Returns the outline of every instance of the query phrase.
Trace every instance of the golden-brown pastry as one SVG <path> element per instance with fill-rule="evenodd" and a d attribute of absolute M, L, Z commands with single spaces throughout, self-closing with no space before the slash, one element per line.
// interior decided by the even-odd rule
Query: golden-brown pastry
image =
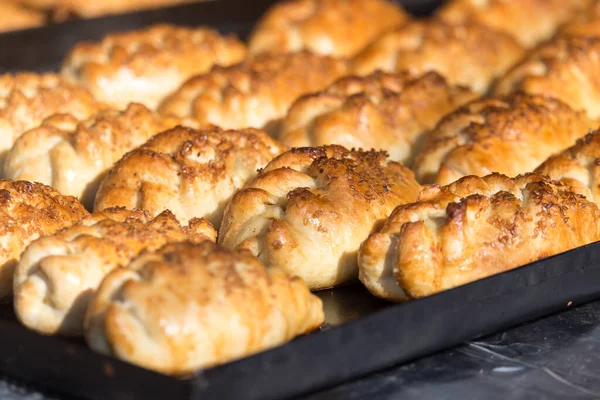
<path fill-rule="evenodd" d="M 73 197 L 63 196 L 50 187 L 41 184 L 24 181 L 18 181 L 0 180 L 0 236 L 1 240 L 0 251 L 0 300 L 4 301 L 12 294 L 13 278 L 13 273 L 22 252 L 28 244 L 41 236 L 53 234 L 57 231 L 73 224 L 83 217 L 89 215 L 82 205 Z"/>
<path fill-rule="evenodd" d="M 475 22 L 512 34 L 525 46 L 530 47 L 541 41 L 548 39 L 552 36 L 559 25 L 574 17 L 578 11 L 582 11 L 590 2 L 589 0 L 461 0 L 450 0 L 436 13 L 440 18 L 451 23 L 460 24 L 467 22 Z"/>
<path fill-rule="evenodd" d="M 303 278 L 311 289 L 327 288 L 356 279 L 358 273 L 356 255 L 360 244 L 372 231 L 398 205 L 414 201 L 421 188 L 414 178 L 413 172 L 401 164 L 388 160 L 384 152 L 350 151 L 340 146 L 292 149 L 271 161 L 253 181 L 235 195 L 225 211 L 218 241 L 226 247 L 247 249 L 262 260 L 267 267 L 278 267 Z"/>
<path fill-rule="evenodd" d="M 587 8 L 585 11 L 581 12 L 574 18 L 564 25 L 559 29 L 558 36 L 569 37 L 600 37 L 600 1 L 594 0 Z"/>
<path fill-rule="evenodd" d="M 316 55 L 306 52 L 278 55 L 262 54 L 234 66 L 226 67 L 215 66 L 210 72 L 191 78 L 161 104 L 159 111 L 166 115 L 185 117 L 190 116 L 198 119 L 200 123 L 217 125 L 229 129 L 250 127 L 267 129 L 271 132 L 276 132 L 279 119 L 284 117 L 290 105 L 302 94 L 320 90 L 348 72 L 347 63 L 330 57 Z"/>
<path fill-rule="evenodd" d="M 93 299 L 86 316 L 85 333 L 87 341 L 92 349 L 159 372 L 175 375 L 185 374 L 236 359 L 283 344 L 296 336 L 315 330 L 325 321 L 321 300 L 311 293 L 301 279 L 289 276 L 279 269 L 268 269 L 257 259 L 248 253 L 226 250 L 208 241 L 198 244 L 184 243 L 167 245 L 155 252 L 145 252 L 126 267 L 113 270 L 102 283 Z"/>
<path fill-rule="evenodd" d="M 45 23 L 45 16 L 41 12 L 23 7 L 13 1 L 7 0 L 0 0 L 0 32 L 31 28 L 41 26 Z"/>
<path fill-rule="evenodd" d="M 292 106 L 282 124 L 280 139 L 283 143 L 291 147 L 318 146 L 329 144 L 339 144 L 348 148 L 379 149 L 388 151 L 391 160 L 402 162 L 411 166 L 415 149 L 420 141 L 422 134 L 433 127 L 442 116 L 477 97 L 475 93 L 464 87 L 448 85 L 445 79 L 434 71 L 420 76 L 413 76 L 407 73 L 392 74 L 379 71 L 366 77 L 350 76 L 342 78 L 323 91 L 301 97 Z"/>
<path fill-rule="evenodd" d="M 56 113 L 69 113 L 79 119 L 87 118 L 103 107 L 85 88 L 68 82 L 54 74 L 17 73 L 0 75 L 0 169 L 3 164 L 6 153 L 12 146 L 14 141 L 24 132 L 39 125 L 44 119 Z"/>
<path fill-rule="evenodd" d="M 102 111 L 86 120 L 79 122 L 75 117 L 65 114 L 57 114 L 45 120 L 40 127 L 28 131 L 18 139 L 6 157 L 4 168 L 4 173 L 7 178 L 35 181 L 51 186 L 63 194 L 77 196 L 88 209 L 92 209 L 98 186 L 106 171 L 127 152 L 139 146 L 156 134 L 180 124 L 194 124 L 192 120 L 184 121 L 177 118 L 164 118 L 140 104 L 131 103 L 124 111 L 108 110 Z"/>
<path fill-rule="evenodd" d="M 395 2 L 387 0 L 288 0 L 278 2 L 270 8 L 257 24 L 249 39 L 249 47 L 252 54 L 265 52 L 282 53 L 298 51 L 305 49 L 320 54 L 328 54 L 342 57 L 354 55 L 381 33 L 406 22 L 409 18 L 408 14 Z"/>
<path fill-rule="evenodd" d="M 530 174 L 511 179 L 498 173 L 483 178 L 468 176 L 448 186 L 433 185 L 423 190 L 417 202 L 399 207 L 394 211 L 380 231 L 372 235 L 362 244 L 359 254 L 360 279 L 370 292 L 379 297 L 394 301 L 399 301 L 426 296 L 486 277 L 599 240 L 600 236 L 600 211 L 597 206 L 571 191 L 569 187 L 539 174 Z"/>
<path fill-rule="evenodd" d="M 157 107 L 161 100 L 176 89 L 188 78 L 196 74 L 207 72 L 215 64 L 226 66 L 242 61 L 246 54 L 246 46 L 234 36 L 221 36 L 218 31 L 206 27 L 190 28 L 161 24 L 136 31 L 111 34 L 98 43 L 80 43 L 73 48 L 63 62 L 62 71 L 63 76 L 79 82 L 88 89 L 100 100 L 121 108 L 132 102 L 142 103 L 153 109 Z"/>
<path fill-rule="evenodd" d="M 225 205 L 230 201 L 232 195 L 239 189 L 273 158 L 284 150 L 280 144 L 268 136 L 265 132 L 254 129 L 234 130 L 222 130 L 216 127 L 200 130 L 178 127 L 156 136 L 142 146 L 124 156 L 109 172 L 101 184 L 96 197 L 94 209 L 97 211 L 116 206 L 144 209 L 154 216 L 166 209 L 171 210 L 179 220 L 184 222 L 196 217 L 205 217 L 218 228 Z"/>
<path fill-rule="evenodd" d="M 353 59 L 353 71 L 360 75 L 365 75 L 379 69 L 390 72 L 409 71 L 415 75 L 434 70 L 445 76 L 450 84 L 469 86 L 479 93 L 484 93 L 495 78 L 499 76 L 523 56 L 524 50 L 511 35 L 475 24 L 453 25 L 432 19 L 412 22 L 397 29 L 385 33 L 368 46 Z"/>
<path fill-rule="evenodd" d="M 564 103 L 554 99 L 517 93 L 505 98 L 482 99 L 468 104 L 443 118 L 438 125 L 425 136 L 422 148 L 415 161 L 415 173 L 420 182 L 427 183 L 435 182 L 444 186 L 466 175 L 484 176 L 496 172 L 512 176 L 531 171 L 549 156 L 568 147 L 591 129 L 598 127 L 598 123 L 588 119 L 584 112 L 574 111 Z"/>
<path fill-rule="evenodd" d="M 188 226 L 181 226 L 173 214 L 167 211 L 152 219 L 148 213 L 115 208 L 93 214 L 74 225 L 53 235 L 40 238 L 29 245 L 23 253 L 14 273 L 14 305 L 16 316 L 27 327 L 44 334 L 57 334 L 77 336 L 83 334 L 83 321 L 90 299 L 104 277 L 115 268 L 126 265 L 144 250 L 156 250 L 168 243 L 190 241 L 197 243 L 206 240 L 216 241 L 216 231 L 206 220 L 193 219 Z"/>
<path fill-rule="evenodd" d="M 577 110 L 585 110 L 591 118 L 600 118 L 600 79 L 598 73 L 600 69 L 600 38 L 570 37 L 566 38 L 558 38 L 533 50 L 526 58 L 515 66 L 498 82 L 495 93 L 501 95 L 520 90 L 528 93 L 549 96 L 559 99 Z"/>

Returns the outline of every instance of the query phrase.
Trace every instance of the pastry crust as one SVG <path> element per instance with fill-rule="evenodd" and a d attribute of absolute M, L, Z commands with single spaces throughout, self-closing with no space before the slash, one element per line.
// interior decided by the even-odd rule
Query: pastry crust
<path fill-rule="evenodd" d="M 81 84 L 87 88 L 100 100 L 120 108 L 124 107 L 131 102 L 140 102 L 154 110 L 163 98 L 175 90 L 188 78 L 196 74 L 207 72 L 215 64 L 226 66 L 242 61 L 246 55 L 246 46 L 233 35 L 222 37 L 218 31 L 206 27 L 196 28 L 177 27 L 172 25 L 160 24 L 141 30 L 111 34 L 97 43 L 89 42 L 78 44 L 72 49 L 63 62 L 62 75 Z"/>
<path fill-rule="evenodd" d="M 289 276 L 279 269 L 268 269 L 247 252 L 233 252 L 206 241 L 197 245 L 188 243 L 170 244 L 155 252 L 146 252 L 133 261 L 127 269 L 121 268 L 110 273 L 96 293 L 86 316 L 86 339 L 92 349 L 159 372 L 174 375 L 189 374 L 200 368 L 205 368 L 243 357 L 287 342 L 296 336 L 307 333 L 319 327 L 325 321 L 320 299 L 311 294 L 301 279 Z"/>
<path fill-rule="evenodd" d="M 81 122 L 71 115 L 65 114 L 57 114 L 45 120 L 42 125 L 23 134 L 15 143 L 6 158 L 4 168 L 5 176 L 11 179 L 17 179 L 35 181 L 51 186 L 63 194 L 77 196 L 88 209 L 92 208 L 99 184 L 107 170 L 127 152 L 136 148 L 158 133 L 180 124 L 195 125 L 194 121 L 186 121 L 175 118 L 163 118 L 140 104 L 131 103 L 124 111 L 108 110 L 102 111 L 90 118 Z"/>
<path fill-rule="evenodd" d="M 597 73 L 600 69 L 600 38 L 569 37 L 567 38 L 558 38 L 551 42 L 540 46 L 534 50 L 522 61 L 515 66 L 499 81 L 495 91 L 498 96 L 519 90 L 532 94 L 538 94 L 553 97 L 561 100 L 577 110 L 585 110 L 591 118 L 600 118 L 600 80 Z"/>
<path fill-rule="evenodd" d="M 234 130 L 224 130 L 214 127 L 209 129 L 199 130 L 177 127 L 156 136 L 145 144 L 122 158 L 109 172 L 99 188 L 94 207 L 96 211 L 116 206 L 145 209 L 155 216 L 166 209 L 170 210 L 182 221 L 187 221 L 194 217 L 205 217 L 218 228 L 225 205 L 230 201 L 232 195 L 239 189 L 273 158 L 284 150 L 282 146 L 262 131 L 254 129 Z"/>
<path fill-rule="evenodd" d="M 583 112 L 574 111 L 564 103 L 554 99 L 517 93 L 505 98 L 483 99 L 471 103 L 446 116 L 425 138 L 423 146 L 415 161 L 415 173 L 420 182 L 429 183 L 435 182 L 443 185 L 448 184 L 466 175 L 475 175 L 482 176 L 497 172 L 512 176 L 531 171 L 549 156 L 568 147 L 590 130 L 597 127 L 597 122 L 588 119 Z"/>
<path fill-rule="evenodd" d="M 228 248 L 240 248 L 249 250 L 263 261 L 267 267 L 277 267 L 304 279 L 311 289 L 327 288 L 354 280 L 358 274 L 356 256 L 360 244 L 378 224 L 398 205 L 414 201 L 421 188 L 414 178 L 412 171 L 398 163 L 389 161 L 384 152 L 349 151 L 341 146 L 326 146 L 315 148 L 298 148 L 292 149 L 271 161 L 253 181 L 235 195 L 225 211 L 220 231 L 219 242 Z"/>
<path fill-rule="evenodd" d="M 561 27 L 557 36 L 570 37 L 600 37 L 600 1 L 594 0 L 587 8 L 584 12 L 580 12 L 577 16 Z"/>
<path fill-rule="evenodd" d="M 41 12 L 23 7 L 12 1 L 6 0 L 0 0 L 0 32 L 10 31 L 36 27 L 44 25 L 45 21 L 45 16 Z"/>
<path fill-rule="evenodd" d="M 208 73 L 191 78 L 161 104 L 159 111 L 165 115 L 173 115 L 181 117 L 194 117 L 202 124 L 212 124 L 228 129 L 251 127 L 265 129 L 273 133 L 277 133 L 279 120 L 284 117 L 290 105 L 302 94 L 320 90 L 342 76 L 347 74 L 348 70 L 346 62 L 329 57 L 316 55 L 306 52 L 281 55 L 262 54 L 231 67 L 216 66 Z"/>
<path fill-rule="evenodd" d="M 566 22 L 575 16 L 577 12 L 584 10 L 591 0 L 454 0 L 450 0 L 436 13 L 440 18 L 454 24 L 461 24 L 467 22 L 479 23 L 508 33 L 514 36 L 526 47 L 531 47 L 540 42 L 550 38 L 554 33 L 559 25 Z"/>
<path fill-rule="evenodd" d="M 380 231 L 370 236 L 361 247 L 359 255 L 360 279 L 370 292 L 379 297 L 394 301 L 401 301 L 426 296 L 502 272 L 596 241 L 600 239 L 600 211 L 597 206 L 571 191 L 568 186 L 552 181 L 543 175 L 531 174 L 510 179 L 503 175 L 493 174 L 483 178 L 468 176 L 446 187 L 433 185 L 423 190 L 418 202 L 399 207 L 394 211 Z"/>
<path fill-rule="evenodd" d="M 416 21 L 384 34 L 368 46 L 353 59 L 353 71 L 360 75 L 365 75 L 379 69 L 389 72 L 409 71 L 413 74 L 421 74 L 428 71 L 434 70 L 445 76 L 450 84 L 469 86 L 480 94 L 485 92 L 494 79 L 502 74 L 524 55 L 524 50 L 511 35 L 474 24 L 453 25 L 434 19 Z"/>
<path fill-rule="evenodd" d="M 106 275 L 115 268 L 125 266 L 144 250 L 154 251 L 168 243 L 190 241 L 197 243 L 206 240 L 216 241 L 216 231 L 206 220 L 193 219 L 188 226 L 181 226 L 173 214 L 167 211 L 152 219 L 148 213 L 115 208 L 93 214 L 74 225 L 54 235 L 43 237 L 31 243 L 23 253 L 14 274 L 14 306 L 16 315 L 23 325 L 40 333 L 79 336 L 83 334 L 83 321 L 90 299 Z"/>
<path fill-rule="evenodd" d="M 435 126 L 441 117 L 478 96 L 466 87 L 450 86 L 443 77 L 435 72 L 430 72 L 420 76 L 413 76 L 407 73 L 392 74 L 379 71 L 366 77 L 352 76 L 342 78 L 321 92 L 303 96 L 293 104 L 282 124 L 280 139 L 283 143 L 291 147 L 318 146 L 329 144 L 338 144 L 348 148 L 379 149 L 387 151 L 391 160 L 402 162 L 407 165 L 411 165 L 414 157 L 414 153 L 424 133 Z"/>
<path fill-rule="evenodd" d="M 89 214 L 75 198 L 61 195 L 53 189 L 41 184 L 24 181 L 16 181 L 0 180 L 0 235 L 1 239 L 0 254 L 0 300 L 6 300 L 12 293 L 14 270 L 21 254 L 28 244 L 41 236 L 53 234 L 57 231 L 71 225 Z"/>
<path fill-rule="evenodd" d="M 3 166 L 6 153 L 12 146 L 14 141 L 24 132 L 37 126 L 46 118 L 57 113 L 68 113 L 79 119 L 87 118 L 106 106 L 100 103 L 84 88 L 78 85 L 70 83 L 55 74 L 18 73 L 0 75 L 0 166 Z"/>
<path fill-rule="evenodd" d="M 272 6 L 258 22 L 249 39 L 249 49 L 254 54 L 264 52 L 283 53 L 307 50 L 320 54 L 326 54 L 343 57 L 353 55 L 386 30 L 400 25 L 410 20 L 408 15 L 397 3 L 386 0 L 288 0 L 279 2 Z"/>

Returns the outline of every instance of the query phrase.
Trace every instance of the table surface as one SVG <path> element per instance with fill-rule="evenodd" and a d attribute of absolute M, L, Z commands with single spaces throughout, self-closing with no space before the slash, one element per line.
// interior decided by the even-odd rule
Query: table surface
<path fill-rule="evenodd" d="M 487 399 L 596 399 L 600 399 L 600 300 L 484 338 L 446 351 L 305 397 L 304 400 L 355 399 Z M 0 400 L 68 400 L 73 398 L 54 393 L 37 391 L 23 383 L 5 377 L 0 379 Z"/>

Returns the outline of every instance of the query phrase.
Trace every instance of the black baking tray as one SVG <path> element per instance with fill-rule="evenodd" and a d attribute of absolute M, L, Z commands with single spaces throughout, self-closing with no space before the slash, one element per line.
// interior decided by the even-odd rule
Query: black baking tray
<path fill-rule="evenodd" d="M 201 371 L 186 380 L 168 377 L 93 352 L 81 341 L 56 337 L 46 337 L 27 330 L 18 324 L 10 306 L 0 306 L 0 372 L 24 379 L 35 384 L 89 399 L 236 399 L 263 400 L 288 398 L 324 388 L 450 347 L 467 340 L 488 334 L 600 297 L 600 243 L 595 243 L 498 275 L 429 297 L 402 304 L 391 304 L 374 298 L 362 286 L 357 285 L 319 292 L 325 307 L 326 323 L 320 331 L 298 338 L 286 345 L 231 363 Z M 75 22 L 0 35 L 0 71 L 48 71 L 57 69 L 63 56 L 73 44 L 81 40 L 96 40 L 109 32 L 138 28 L 159 22 L 168 22 L 186 25 L 211 25 L 224 32 L 234 32 L 243 37 L 273 0 L 224 0 Z M 409 10 L 418 14 L 429 13 L 440 1 L 413 0 L 404 2 Z"/>

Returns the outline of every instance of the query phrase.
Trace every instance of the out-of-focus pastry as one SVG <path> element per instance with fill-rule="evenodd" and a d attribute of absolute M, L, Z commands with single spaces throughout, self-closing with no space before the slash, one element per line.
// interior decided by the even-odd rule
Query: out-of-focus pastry
<path fill-rule="evenodd" d="M 530 174 L 511 179 L 503 175 L 493 174 L 483 178 L 468 176 L 446 187 L 433 185 L 423 190 L 417 202 L 399 207 L 394 211 L 380 231 L 370 236 L 361 247 L 359 254 L 360 279 L 370 292 L 379 297 L 394 301 L 401 301 L 426 296 L 502 272 L 596 241 L 600 240 L 600 211 L 597 206 L 571 190 L 568 186 L 551 180 L 541 174 Z"/>
<path fill-rule="evenodd" d="M 156 250 L 168 243 L 190 241 L 197 243 L 206 240 L 216 241 L 216 232 L 209 222 L 199 219 L 192 220 L 188 226 L 181 226 L 172 213 L 166 211 L 153 219 L 147 213 L 116 208 L 95 213 L 72 226 L 53 235 L 40 238 L 29 245 L 22 255 L 14 275 L 14 306 L 17 317 L 25 326 L 44 334 L 82 335 L 84 316 L 91 298 L 105 276 L 115 268 L 125 266 L 136 256 L 144 250 Z"/>
<path fill-rule="evenodd" d="M 600 130 L 597 130 L 578 140 L 575 145 L 561 152 L 550 157 L 535 170 L 535 172 L 547 175 L 552 179 L 563 182 L 572 188 L 575 192 L 585 196 L 588 200 L 600 205 Z"/>
<path fill-rule="evenodd" d="M 304 279 L 311 289 L 327 288 L 354 280 L 358 274 L 356 255 L 361 242 L 383 221 L 396 206 L 414 201 L 421 189 L 412 172 L 401 164 L 388 160 L 384 152 L 365 151 L 350 151 L 340 146 L 327 146 L 314 148 L 295 148 L 279 156 L 269 163 L 253 181 L 235 195 L 225 211 L 218 240 L 226 247 L 247 249 L 262 260 L 267 267 L 277 267 Z"/>
<path fill-rule="evenodd" d="M 62 75 L 80 83 L 91 91 L 97 99 L 121 108 L 132 102 L 142 103 L 154 109 L 164 97 L 174 91 L 188 78 L 196 74 L 207 72 L 215 64 L 227 66 L 242 61 L 246 54 L 246 46 L 234 36 L 222 36 L 215 30 L 206 27 L 196 28 L 188 28 L 162 24 L 136 31 L 111 34 L 98 43 L 80 43 L 73 48 L 63 62 Z"/>
<path fill-rule="evenodd" d="M 282 53 L 298 51 L 306 49 L 319 54 L 328 54 L 342 57 L 354 55 L 381 33 L 406 22 L 409 18 L 405 11 L 395 2 L 387 0 L 286 0 L 277 3 L 271 7 L 257 24 L 249 39 L 249 47 L 252 54 L 265 52 Z"/>
<path fill-rule="evenodd" d="M 365 75 L 379 69 L 389 72 L 408 71 L 415 75 L 434 70 L 445 76 L 450 84 L 468 86 L 479 93 L 484 93 L 495 78 L 501 75 L 524 55 L 524 50 L 512 36 L 506 33 L 489 29 L 480 25 L 469 23 L 461 25 L 453 25 L 432 19 L 412 22 L 399 28 L 385 33 L 368 46 L 353 59 L 353 71 L 360 75 Z"/>
<path fill-rule="evenodd" d="M 255 129 L 233 130 L 222 130 L 218 128 L 199 130 L 178 127 L 156 136 L 142 146 L 124 156 L 109 172 L 99 188 L 94 209 L 101 210 L 116 206 L 144 209 L 154 216 L 166 209 L 171 210 L 183 223 L 194 217 L 204 217 L 217 227 L 220 225 L 223 210 L 233 194 L 240 188 L 274 157 L 283 151 L 282 145 L 269 137 L 265 132 Z"/>
<path fill-rule="evenodd" d="M 188 374 L 198 369 L 217 365 L 286 343 L 294 337 L 317 329 L 325 320 L 321 300 L 311 293 L 301 279 L 289 276 L 280 269 L 268 269 L 257 259 L 248 253 L 226 250 L 208 241 L 199 244 L 184 243 L 167 245 L 155 252 L 145 252 L 125 268 L 116 269 L 105 278 L 93 299 L 86 316 L 85 333 L 87 341 L 92 349 L 159 372 L 175 375 Z"/>
<path fill-rule="evenodd" d="M 79 119 L 87 118 L 100 110 L 104 106 L 94 99 L 90 92 L 78 85 L 70 83 L 54 74 L 17 73 L 0 75 L 0 168 L 3 164 L 6 153 L 12 146 L 14 141 L 24 132 L 37 126 L 46 118 L 57 113 L 68 113 Z"/>
<path fill-rule="evenodd" d="M 570 37 L 566 38 L 558 38 L 533 50 L 526 58 L 511 69 L 498 83 L 494 93 L 501 95 L 516 91 L 521 91 L 553 97 L 561 100 L 577 110 L 585 110 L 591 118 L 600 118 L 600 80 L 598 72 L 600 68 L 600 38 Z"/>
<path fill-rule="evenodd" d="M 565 24 L 559 29 L 558 36 L 571 37 L 600 37 L 600 1 L 596 0 L 589 5 L 585 11 L 578 13 L 578 15 Z"/>
<path fill-rule="evenodd" d="M 407 73 L 395 74 L 378 72 L 366 77 L 350 76 L 341 79 L 323 91 L 301 97 L 292 106 L 282 124 L 280 139 L 283 143 L 291 147 L 318 146 L 329 144 L 339 144 L 348 148 L 379 149 L 388 151 L 391 160 L 398 161 L 410 165 L 423 133 L 434 127 L 440 118 L 449 112 L 477 97 L 475 93 L 464 87 L 449 85 L 443 77 L 433 71 L 420 76 L 413 76 Z"/>
<path fill-rule="evenodd" d="M 45 17 L 43 13 L 36 10 L 29 9 L 21 6 L 13 1 L 7 0 L 0 0 L 0 32 L 31 28 L 41 26 L 45 23 Z"/>
<path fill-rule="evenodd" d="M 584 112 L 572 110 L 569 106 L 555 99 L 517 93 L 505 98 L 483 99 L 468 104 L 443 118 L 438 125 L 425 136 L 424 143 L 415 161 L 415 173 L 420 182 L 427 183 L 435 182 L 443 185 L 448 184 L 466 175 L 484 176 L 496 172 L 512 176 L 531 171 L 549 156 L 568 147 L 590 130 L 598 127 L 598 123 L 587 118 Z"/>
<path fill-rule="evenodd" d="M 210 72 L 193 77 L 186 82 L 162 103 L 159 109 L 162 114 L 196 118 L 200 123 L 212 124 L 229 129 L 250 127 L 266 129 L 273 133 L 277 132 L 279 120 L 285 116 L 290 105 L 303 94 L 320 90 L 348 73 L 347 62 L 330 57 L 317 55 L 305 52 L 277 55 L 262 54 L 234 66 L 226 67 L 215 66 Z"/>
<path fill-rule="evenodd" d="M 33 241 L 41 236 L 53 234 L 63 228 L 68 227 L 89 214 L 75 198 L 61 195 L 53 189 L 45 185 L 23 181 L 0 180 L 0 236 L 1 240 L 0 251 L 0 300 L 4 301 L 12 294 L 13 284 L 13 273 L 23 250 Z"/>
<path fill-rule="evenodd" d="M 108 169 L 126 153 L 141 145 L 156 134 L 180 124 L 190 124 L 194 126 L 194 120 L 183 121 L 177 118 L 164 118 L 140 104 L 131 103 L 124 111 L 105 110 L 81 122 L 71 115 L 65 114 L 57 114 L 45 120 L 40 127 L 28 131 L 17 140 L 5 159 L 4 171 L 6 178 L 36 181 L 51 186 L 63 194 L 79 197 L 84 205 L 89 209 L 93 208 L 94 199 L 101 180 Z"/>
<path fill-rule="evenodd" d="M 451 23 L 460 24 L 467 22 L 475 22 L 512 34 L 525 46 L 530 47 L 551 37 L 559 25 L 574 17 L 576 13 L 585 9 L 591 0 L 454 0 L 450 0 L 436 12 L 440 18 Z"/>

